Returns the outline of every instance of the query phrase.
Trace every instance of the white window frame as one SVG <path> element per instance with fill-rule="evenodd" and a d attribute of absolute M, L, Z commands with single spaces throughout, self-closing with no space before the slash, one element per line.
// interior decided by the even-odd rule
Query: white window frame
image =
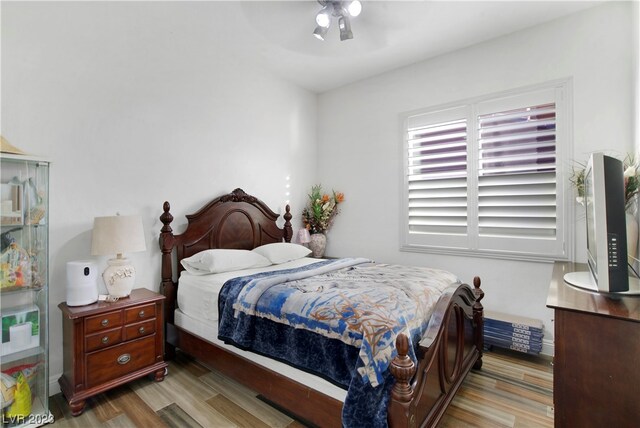
<path fill-rule="evenodd" d="M 400 218 L 400 251 L 435 253 L 536 261 L 572 260 L 574 251 L 572 219 L 574 218 L 573 190 L 568 179 L 571 169 L 570 155 L 573 151 L 572 132 L 573 124 L 572 101 L 572 80 L 568 78 L 525 87 L 404 113 L 400 115 L 402 142 L 402 152 Z M 502 102 L 551 90 L 555 94 L 556 112 L 556 170 L 555 174 L 556 208 L 556 238 L 549 240 L 512 238 L 508 237 L 495 238 L 480 237 L 478 223 L 478 155 L 477 120 L 481 108 L 493 102 Z M 467 234 L 462 236 L 448 233 L 438 233 L 418 234 L 409 232 L 409 176 L 408 135 L 409 123 L 418 116 L 429 115 L 447 117 L 447 112 L 467 110 Z"/>

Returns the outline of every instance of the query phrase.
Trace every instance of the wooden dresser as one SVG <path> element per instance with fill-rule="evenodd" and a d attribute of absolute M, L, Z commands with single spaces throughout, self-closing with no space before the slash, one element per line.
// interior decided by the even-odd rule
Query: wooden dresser
<path fill-rule="evenodd" d="M 59 380 L 62 391 L 69 402 L 73 416 L 81 415 L 87 398 L 148 374 L 154 374 L 156 381 L 163 381 L 167 365 L 163 359 L 163 304 L 164 296 L 143 288 L 133 290 L 130 296 L 112 303 L 102 302 L 84 306 L 70 307 L 63 303 L 59 305 L 63 315 L 63 349 L 64 357 L 63 374 Z"/>
<path fill-rule="evenodd" d="M 565 283 L 563 277 L 565 273 L 586 270 L 586 265 L 555 262 L 547 303 L 555 312 L 554 401 L 555 427 L 625 427 L 638 426 L 640 419 L 640 296 L 613 297 L 576 288 Z"/>

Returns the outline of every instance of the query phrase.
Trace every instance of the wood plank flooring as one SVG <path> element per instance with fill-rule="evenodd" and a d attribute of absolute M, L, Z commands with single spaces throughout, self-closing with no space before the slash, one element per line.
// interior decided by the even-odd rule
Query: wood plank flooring
<path fill-rule="evenodd" d="M 252 391 L 214 371 L 210 370 L 189 357 L 178 353 L 177 358 L 169 363 L 169 373 L 163 382 L 158 383 L 146 377 L 89 399 L 82 416 L 73 417 L 63 396 L 59 394 L 50 397 L 50 407 L 55 419 L 52 428 L 81 427 L 253 427 L 298 428 L 304 425 L 261 401 Z M 482 370 L 470 372 L 439 425 L 443 428 L 459 427 L 553 427 L 552 390 L 552 368 L 550 359 L 501 350 L 484 353 Z"/>

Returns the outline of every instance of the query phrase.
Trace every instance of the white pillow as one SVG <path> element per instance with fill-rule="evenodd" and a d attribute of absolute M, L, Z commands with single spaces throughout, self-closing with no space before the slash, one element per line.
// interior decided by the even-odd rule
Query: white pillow
<path fill-rule="evenodd" d="M 252 250 L 252 251 L 265 257 L 273 264 L 279 264 L 302 258 L 308 255 L 313 251 L 308 248 L 297 244 L 281 242 L 282 243 L 275 243 L 263 245 Z"/>
<path fill-rule="evenodd" d="M 268 259 L 257 253 L 248 250 L 228 249 L 212 249 L 202 251 L 190 257 L 181 260 L 182 266 L 190 273 L 196 275 L 201 275 L 261 267 L 269 266 L 272 264 Z"/>

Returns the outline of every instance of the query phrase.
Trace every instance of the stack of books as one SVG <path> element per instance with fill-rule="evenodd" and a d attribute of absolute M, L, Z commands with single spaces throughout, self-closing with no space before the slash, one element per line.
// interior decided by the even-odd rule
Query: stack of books
<path fill-rule="evenodd" d="M 536 355 L 540 353 L 542 349 L 543 327 L 542 321 L 530 318 L 506 314 L 484 310 L 484 342 L 486 347 L 490 348 L 494 346 Z"/>

